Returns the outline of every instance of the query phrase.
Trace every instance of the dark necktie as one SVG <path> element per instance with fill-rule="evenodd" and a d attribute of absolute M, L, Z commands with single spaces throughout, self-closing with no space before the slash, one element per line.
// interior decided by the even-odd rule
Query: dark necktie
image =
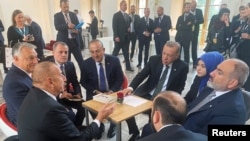
<path fill-rule="evenodd" d="M 99 81 L 100 85 L 99 83 L 100 86 L 99 87 L 101 92 L 106 92 L 107 91 L 107 87 L 105 75 L 103 65 L 102 67 L 102 63 L 99 63 L 100 66 L 99 71 L 99 77 L 100 83 Z"/>
<path fill-rule="evenodd" d="M 191 113 L 195 112 L 200 109 L 200 108 L 206 104 L 210 101 L 211 101 L 212 97 L 216 96 L 215 91 L 213 91 L 199 103 L 189 111 L 187 115 L 191 114 Z"/>
<path fill-rule="evenodd" d="M 160 15 L 159 20 L 159 24 L 161 24 L 162 18 Z"/>
<path fill-rule="evenodd" d="M 61 70 L 63 75 L 66 76 L 65 69 L 63 64 L 61 64 L 60 67 Z"/>
<path fill-rule="evenodd" d="M 67 25 L 69 23 L 71 23 L 70 19 L 67 13 L 65 13 L 66 21 Z"/>
<path fill-rule="evenodd" d="M 146 17 L 146 24 L 148 27 L 149 24 L 148 17 Z"/>
<path fill-rule="evenodd" d="M 152 96 L 152 100 L 159 92 L 161 92 L 163 85 L 166 79 L 166 77 L 168 73 L 169 66 L 166 66 L 166 67 L 159 81 L 158 82 L 158 83 Z"/>

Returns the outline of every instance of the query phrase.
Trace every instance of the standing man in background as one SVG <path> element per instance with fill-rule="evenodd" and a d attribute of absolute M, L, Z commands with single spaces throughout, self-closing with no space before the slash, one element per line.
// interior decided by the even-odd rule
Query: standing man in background
<path fill-rule="evenodd" d="M 131 5 L 130 12 L 131 12 L 129 16 L 131 17 L 130 30 L 131 28 L 130 33 L 130 37 L 131 47 L 130 60 L 132 63 L 134 54 L 136 42 L 138 33 L 138 27 L 140 20 L 140 16 L 136 14 L 135 13 L 135 5 Z"/>
<path fill-rule="evenodd" d="M 83 59 L 81 53 L 81 52 L 77 38 L 79 32 L 76 28 L 75 30 L 75 26 L 79 24 L 78 18 L 77 18 L 76 14 L 70 11 L 69 10 L 69 1 L 67 0 L 60 0 L 60 4 L 61 12 L 56 13 L 54 16 L 54 25 L 57 31 L 58 31 L 56 41 L 60 41 L 64 42 L 68 45 L 69 49 L 68 59 L 71 60 L 71 54 L 72 52 L 77 62 L 79 67 L 83 61 Z"/>
<path fill-rule="evenodd" d="M 144 67 L 145 67 L 148 60 L 148 58 L 150 42 L 152 40 L 153 28 L 153 21 L 150 17 L 149 19 L 150 11 L 150 9 L 149 8 L 145 8 L 144 11 L 144 17 L 141 18 L 140 21 L 138 28 L 138 34 L 139 46 L 138 63 L 137 67 L 140 68 L 141 68 L 142 58 L 142 53 L 144 49 Z"/>
<path fill-rule="evenodd" d="M 79 39 L 79 45 L 81 50 L 84 49 L 85 44 L 84 43 L 82 37 L 82 28 L 80 28 L 79 31 L 78 35 L 79 34 L 78 38 L 79 36 L 78 41 Z M 78 19 L 79 23 L 84 23 L 84 21 L 82 17 L 80 15 L 77 9 L 75 9 L 74 12 L 76 15 Z"/>
<path fill-rule="evenodd" d="M 90 21 L 92 22 L 87 24 L 89 24 L 89 28 L 92 38 L 92 40 L 95 40 L 99 32 L 98 31 L 98 20 L 96 16 L 95 15 L 94 11 L 92 10 L 90 10 L 89 13 L 90 16 L 92 21 Z"/>
<path fill-rule="evenodd" d="M 4 38 L 2 34 L 3 31 L 5 30 L 1 20 L 0 21 L 0 43 L 1 55 L 0 53 L 1 57 L 0 55 L 3 64 L 3 68 L 5 73 L 9 72 L 8 71 L 8 68 L 6 67 L 5 58 L 4 42 Z"/>
<path fill-rule="evenodd" d="M 37 48 L 36 51 L 38 55 L 38 57 L 41 61 L 44 57 L 43 49 L 45 48 L 45 43 L 42 35 L 42 31 L 40 25 L 38 23 L 34 22 L 30 16 L 26 15 L 25 14 L 25 18 L 26 24 L 32 28 L 34 36 L 36 40 L 35 40 Z"/>
<path fill-rule="evenodd" d="M 166 15 L 164 15 L 164 8 L 160 6 L 157 10 L 158 16 L 159 17 L 155 19 L 154 24 L 154 36 L 156 52 L 157 55 L 161 55 L 162 54 L 162 50 L 165 43 L 169 40 L 170 40 L 169 32 L 169 28 L 170 30 L 172 26 L 170 16 Z"/>
<path fill-rule="evenodd" d="M 203 13 L 201 9 L 196 8 L 197 4 L 198 3 L 194 0 L 191 3 L 191 8 L 190 13 L 192 13 L 194 15 L 195 19 L 193 29 L 193 36 L 191 42 L 192 42 L 192 46 L 191 48 L 192 52 L 193 68 L 196 68 L 197 54 L 198 39 L 199 33 L 200 24 L 203 24 L 204 22 Z"/>
<path fill-rule="evenodd" d="M 129 16 L 126 12 L 127 8 L 127 2 L 124 0 L 122 0 L 120 3 L 120 11 L 116 12 L 113 16 L 112 23 L 114 40 L 115 46 L 112 55 L 117 56 L 118 56 L 120 49 L 122 49 L 122 52 L 125 60 L 126 66 L 126 70 L 129 71 L 134 71 L 131 67 L 129 59 L 129 43 L 130 37 L 129 39 L 129 34 L 131 30 L 130 28 L 130 24 L 131 20 Z"/>
<path fill-rule="evenodd" d="M 4 38 L 2 34 L 3 30 L 4 32 L 4 27 L 1 20 L 0 21 L 0 47 L 4 47 Z"/>

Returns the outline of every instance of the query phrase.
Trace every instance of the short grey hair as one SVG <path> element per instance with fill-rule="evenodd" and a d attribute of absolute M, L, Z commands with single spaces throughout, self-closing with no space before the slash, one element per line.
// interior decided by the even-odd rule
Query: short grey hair
<path fill-rule="evenodd" d="M 57 43 L 56 41 L 53 45 L 53 52 L 57 47 L 58 45 L 62 45 L 67 48 L 68 48 L 68 46 L 65 42 L 59 41 Z"/>
<path fill-rule="evenodd" d="M 36 49 L 37 47 L 34 45 L 30 43 L 24 42 L 19 42 L 15 44 L 12 49 L 12 56 L 14 57 L 15 56 L 19 56 L 21 54 L 21 50 L 25 47 L 32 49 Z"/>
<path fill-rule="evenodd" d="M 230 74 L 231 78 L 233 78 L 237 79 L 239 84 L 237 85 L 240 87 L 242 87 L 245 83 L 249 75 L 249 69 L 248 65 L 244 62 L 238 59 L 233 59 L 231 60 L 235 61 L 234 70 L 231 74 L 231 76 Z"/>
<path fill-rule="evenodd" d="M 179 55 L 181 47 L 179 43 L 175 41 L 167 41 L 164 46 L 167 46 L 172 48 L 175 47 L 177 48 L 177 52 Z"/>

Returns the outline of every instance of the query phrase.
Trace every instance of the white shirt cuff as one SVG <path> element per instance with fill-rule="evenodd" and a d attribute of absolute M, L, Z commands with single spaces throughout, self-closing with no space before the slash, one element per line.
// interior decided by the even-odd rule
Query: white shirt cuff
<path fill-rule="evenodd" d="M 100 122 L 100 121 L 96 119 L 92 122 L 95 122 L 97 125 L 99 129 L 101 123 Z"/>

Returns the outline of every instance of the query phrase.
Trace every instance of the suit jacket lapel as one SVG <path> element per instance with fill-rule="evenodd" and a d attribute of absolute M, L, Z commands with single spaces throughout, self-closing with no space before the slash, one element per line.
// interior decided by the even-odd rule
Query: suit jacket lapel
<path fill-rule="evenodd" d="M 109 57 L 108 58 L 105 54 L 105 63 L 106 77 L 106 78 L 109 83 L 109 79 L 108 79 L 110 74 L 112 73 L 109 71 L 111 71 L 110 66 L 111 68 L 110 64 L 111 66 L 110 62 Z"/>

